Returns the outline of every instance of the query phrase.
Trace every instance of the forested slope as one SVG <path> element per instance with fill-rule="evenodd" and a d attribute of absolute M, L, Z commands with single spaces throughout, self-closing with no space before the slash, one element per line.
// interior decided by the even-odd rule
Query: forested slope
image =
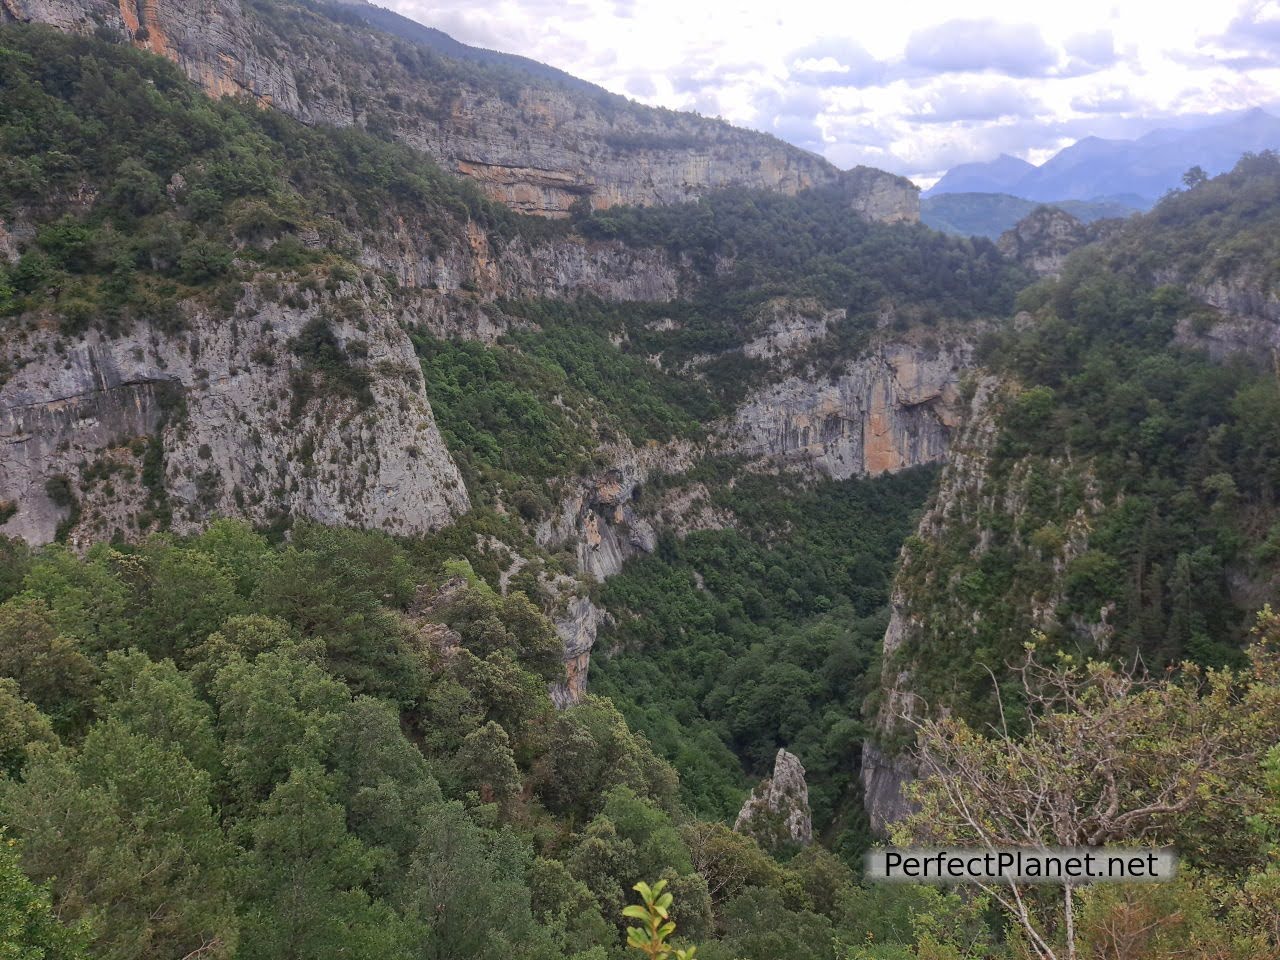
<path fill-rule="evenodd" d="M 1033 633 L 1077 656 L 1143 657 L 1154 666 L 1190 659 L 1207 664 L 1235 663 L 1256 609 L 1274 597 L 1280 571 L 1276 495 L 1280 457 L 1280 391 L 1267 338 L 1277 336 L 1267 305 L 1273 302 L 1271 254 L 1280 164 L 1274 154 L 1245 158 L 1234 171 L 1174 195 L 1103 242 L 1083 248 L 1068 260 L 1061 279 L 1034 284 L 1019 296 L 1021 319 L 983 342 L 982 361 L 1001 380 L 975 437 L 976 456 L 944 476 L 938 499 L 904 550 L 893 636 L 895 664 L 910 665 L 911 679 L 900 688 L 935 709 L 947 705 L 979 719 L 994 716 L 993 677 Z M 1241 300 L 1212 294 L 1227 288 L 1251 291 Z"/>

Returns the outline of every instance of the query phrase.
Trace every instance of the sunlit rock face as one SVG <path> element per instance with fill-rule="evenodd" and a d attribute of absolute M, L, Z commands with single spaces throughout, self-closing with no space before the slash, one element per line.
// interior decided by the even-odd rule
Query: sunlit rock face
<path fill-rule="evenodd" d="M 727 432 L 734 452 L 812 466 L 833 479 L 882 474 L 943 459 L 951 432 L 958 422 L 960 401 L 959 382 L 971 362 L 972 347 L 966 342 L 927 347 L 904 343 L 887 343 L 871 353 L 846 363 L 833 378 L 792 377 L 758 391 L 739 407 Z"/>

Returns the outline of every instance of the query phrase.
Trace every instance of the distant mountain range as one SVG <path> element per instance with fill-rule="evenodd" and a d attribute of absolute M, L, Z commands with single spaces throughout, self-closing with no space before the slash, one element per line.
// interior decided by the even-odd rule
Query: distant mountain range
<path fill-rule="evenodd" d="M 941 232 L 964 236 L 984 236 L 994 240 L 1042 205 L 1040 202 L 998 193 L 964 192 L 925 197 L 921 200 L 920 215 L 923 223 Z M 1066 200 L 1048 204 L 1064 210 L 1085 224 L 1101 219 L 1126 217 L 1138 211 L 1137 205 L 1114 201 L 1092 201 Z"/>
<path fill-rule="evenodd" d="M 1255 109 L 1227 121 L 1187 130 L 1160 129 L 1135 140 L 1109 140 L 1090 136 L 1066 148 L 1038 167 L 1006 154 L 988 162 L 963 164 L 952 169 L 922 196 L 929 197 L 959 193 L 1003 194 L 1037 202 L 1054 202 L 1072 200 L 1103 201 L 1146 210 L 1170 189 L 1180 186 L 1183 173 L 1197 164 L 1212 176 L 1232 168 L 1243 153 L 1280 148 L 1280 120 L 1259 109 Z"/>

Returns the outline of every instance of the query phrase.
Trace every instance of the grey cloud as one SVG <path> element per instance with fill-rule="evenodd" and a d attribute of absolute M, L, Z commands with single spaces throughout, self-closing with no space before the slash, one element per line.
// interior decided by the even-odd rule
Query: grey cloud
<path fill-rule="evenodd" d="M 1100 30 L 1095 32 L 1077 34 L 1067 39 L 1064 45 L 1067 54 L 1076 60 L 1097 68 L 1103 68 L 1115 64 L 1119 58 L 1115 49 L 1113 34 L 1108 30 Z"/>
<path fill-rule="evenodd" d="M 1280 44 L 1280 19 L 1268 18 L 1263 15 L 1267 4 L 1257 0 L 1252 0 L 1243 5 L 1238 14 L 1227 27 L 1222 39 L 1241 49 L 1252 50 L 1266 50 Z"/>
<path fill-rule="evenodd" d="M 843 169 L 848 169 L 858 165 L 872 166 L 893 173 L 906 176 L 914 172 L 913 165 L 896 156 L 887 149 L 855 143 L 839 142 L 826 145 L 821 152 L 831 163 Z"/>
<path fill-rule="evenodd" d="M 627 78 L 624 89 L 630 94 L 637 97 L 653 97 L 657 92 L 656 84 L 651 76 L 640 74 L 635 74 Z"/>
<path fill-rule="evenodd" d="M 1145 107 L 1126 88 L 1112 87 L 1106 90 L 1096 91 L 1088 95 L 1074 97 L 1070 103 L 1072 109 L 1079 112 L 1096 114 L 1105 113 L 1123 113 L 1134 112 Z"/>
<path fill-rule="evenodd" d="M 805 82 L 837 87 L 864 87 L 877 85 L 887 77 L 888 65 L 869 54 L 862 45 L 851 39 L 833 39 L 821 40 L 791 52 L 787 58 L 793 78 Z M 819 66 L 805 67 L 806 63 L 816 64 L 829 60 L 835 65 L 829 68 Z"/>
<path fill-rule="evenodd" d="M 1048 75 L 1058 63 L 1057 52 L 1046 43 L 1038 28 L 1031 24 L 1007 24 L 991 19 L 957 19 L 915 31 L 908 40 L 905 55 L 905 64 L 927 73 L 970 72 L 996 72 L 1015 77 L 1032 77 Z"/>
<path fill-rule="evenodd" d="M 1280 19 L 1265 16 L 1267 4 L 1259 0 L 1247 0 L 1222 34 L 1206 38 L 1195 53 L 1169 52 L 1172 58 L 1188 66 L 1199 67 L 1223 66 L 1240 71 L 1269 68 L 1280 64 Z"/>
<path fill-rule="evenodd" d="M 759 71 L 758 65 L 750 63 L 717 63 L 710 57 L 689 57 L 679 71 L 667 76 L 674 90 L 680 94 L 694 94 L 707 89 L 718 89 L 732 82 L 751 76 Z"/>
<path fill-rule="evenodd" d="M 1013 84 L 1004 84 L 994 87 L 947 83 L 935 85 L 932 89 L 911 98 L 909 119 L 918 123 L 938 123 L 992 121 L 1010 117 L 1033 117 L 1041 108 L 1041 104 Z"/>
<path fill-rule="evenodd" d="M 754 100 L 755 115 L 749 124 L 754 128 L 771 133 L 798 146 L 812 150 L 820 150 L 823 145 L 822 131 L 817 121 L 818 115 L 824 110 L 824 101 L 818 88 L 801 86 L 788 88 L 785 92 L 767 90 L 760 93 Z"/>

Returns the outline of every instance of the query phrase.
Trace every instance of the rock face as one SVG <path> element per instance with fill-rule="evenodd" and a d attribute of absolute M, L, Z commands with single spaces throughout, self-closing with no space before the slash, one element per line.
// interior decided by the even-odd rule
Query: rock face
<path fill-rule="evenodd" d="M 891 223 L 914 223 L 919 221 L 919 191 L 910 182 L 898 177 L 893 177 L 873 168 L 858 167 L 844 175 L 844 185 L 851 198 L 851 208 L 857 215 L 874 222 Z"/>
<path fill-rule="evenodd" d="M 914 768 L 899 751 L 906 736 L 903 721 L 917 713 L 918 699 L 911 689 L 912 672 L 908 649 L 922 623 L 915 611 L 915 589 L 946 589 L 941 586 L 906 583 L 900 573 L 891 598 L 891 617 L 884 636 L 882 651 L 882 684 L 879 707 L 873 723 L 876 738 L 863 744 L 860 772 L 866 809 L 874 832 L 883 836 L 888 825 L 911 812 L 902 790 L 914 777 Z M 1000 384 L 993 377 L 979 379 L 961 429 L 950 450 L 934 500 L 919 521 L 915 537 L 930 543 L 940 539 L 947 523 L 964 523 L 963 506 L 981 494 L 987 473 L 988 457 L 997 436 L 996 412 L 993 401 Z M 906 564 L 906 546 L 900 567 Z"/>
<path fill-rule="evenodd" d="M 745 802 L 734 824 L 736 832 L 754 837 L 766 850 L 789 845 L 805 846 L 812 842 L 812 825 L 804 767 L 798 757 L 782 748 L 778 750 L 772 775 L 757 786 Z"/>
<path fill-rule="evenodd" d="M 0 386 L 0 499 L 18 505 L 0 532 L 38 544 L 51 541 L 60 523 L 72 522 L 72 543 L 140 533 L 157 510 L 170 509 L 175 531 L 193 530 L 213 515 L 237 515 L 265 525 L 289 514 L 332 524 L 366 526 L 407 534 L 435 530 L 469 507 L 468 493 L 435 425 L 416 356 L 405 332 L 363 285 L 348 282 L 331 296 L 289 290 L 297 307 L 263 299 L 248 285 L 232 317 L 193 308 L 183 334 L 169 337 L 145 324 L 113 339 L 94 332 L 68 344 L 42 329 L 5 337 L 2 359 L 17 372 Z M 359 353 L 359 366 L 380 371 L 364 400 L 329 390 L 328 397 L 299 398 L 296 378 L 312 374 L 288 344 L 336 298 L 357 306 L 329 328 L 342 348 Z"/>
<path fill-rule="evenodd" d="M 890 825 L 908 816 L 912 811 L 912 806 L 906 798 L 905 789 L 915 778 L 916 771 L 909 759 L 901 756 L 886 755 L 873 742 L 865 742 L 862 748 L 861 770 L 864 804 L 873 834 L 882 837 L 887 835 Z"/>
<path fill-rule="evenodd" d="M 798 354 L 823 340 L 837 323 L 845 319 L 846 310 L 824 308 L 815 300 L 796 300 L 788 298 L 777 298 L 765 304 L 756 321 L 754 335 L 744 345 L 743 352 L 746 356 L 759 359 L 770 359 Z"/>
<path fill-rule="evenodd" d="M 996 245 L 1002 253 L 1041 276 L 1058 276 L 1068 254 L 1093 239 L 1090 229 L 1075 217 L 1056 207 L 1041 206 L 999 237 Z"/>
<path fill-rule="evenodd" d="M 751 395 L 736 412 L 726 432 L 731 449 L 740 454 L 808 464 L 836 480 L 859 475 L 874 475 L 941 460 L 959 416 L 959 380 L 971 361 L 972 348 L 965 340 L 945 346 L 927 347 L 904 343 L 886 343 L 863 357 L 849 362 L 835 379 L 820 381 L 795 375 Z"/>
<path fill-rule="evenodd" d="M 579 702 L 586 693 L 588 672 L 591 651 L 596 641 L 599 628 L 611 619 L 609 615 L 585 597 L 574 597 L 569 600 L 565 613 L 554 620 L 557 633 L 564 643 L 565 678 L 551 687 L 550 694 L 555 705 L 562 709 Z"/>
<path fill-rule="evenodd" d="M 82 33 L 105 31 L 171 59 L 212 95 L 244 95 L 310 123 L 375 127 L 430 155 L 448 169 L 474 179 L 488 195 L 526 213 L 562 218 L 579 199 L 598 209 L 620 204 L 666 204 L 689 201 L 708 189 L 736 185 L 792 193 L 816 185 L 840 185 L 855 215 L 889 223 L 918 220 L 918 191 L 909 181 L 868 167 L 842 173 L 824 159 L 776 139 L 692 114 L 646 108 L 587 85 L 558 84 L 538 75 L 511 73 L 487 83 L 410 40 L 279 0 L 270 7 L 227 0 L 0 0 L 0 21 L 35 21 Z"/>
<path fill-rule="evenodd" d="M 1156 272 L 1156 283 L 1182 286 L 1194 297 L 1217 312 L 1218 317 L 1203 317 L 1198 324 L 1195 318 L 1185 317 L 1180 320 L 1177 331 L 1177 343 L 1203 350 L 1218 362 L 1234 355 L 1243 355 L 1255 361 L 1274 365 L 1280 352 L 1280 300 L 1268 279 L 1256 265 L 1246 261 L 1225 277 L 1219 277 L 1207 282 L 1201 278 L 1184 276 L 1176 270 L 1164 269 Z"/>

